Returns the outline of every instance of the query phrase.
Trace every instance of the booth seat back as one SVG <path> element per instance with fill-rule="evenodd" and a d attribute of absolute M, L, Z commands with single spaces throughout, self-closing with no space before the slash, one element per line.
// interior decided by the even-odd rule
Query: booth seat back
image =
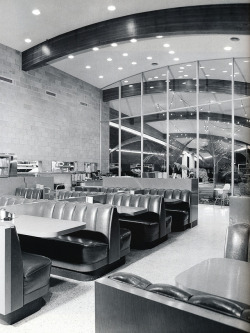
<path fill-rule="evenodd" d="M 240 224 L 235 224 L 228 227 L 227 229 L 225 241 L 224 257 L 226 258 L 244 261 L 249 262 L 250 260 L 250 225 L 245 223 L 238 223 Z"/>
<path fill-rule="evenodd" d="M 22 215 L 26 215 L 37 216 L 55 219 L 72 220 L 86 223 L 86 229 L 99 232 L 106 236 L 109 246 L 109 262 L 112 263 L 120 258 L 120 227 L 116 207 L 109 205 L 84 203 L 63 201 L 54 201 L 49 201 L 39 202 L 32 204 L 25 204 L 17 206 L 11 206 L 10 212 Z"/>
<path fill-rule="evenodd" d="M 15 228 L 9 223 L 0 223 L 0 278 L 1 276 L 0 291 L 1 298 L 0 305 L 0 314 L 5 315 L 10 313 L 20 308 L 24 305 L 23 284 L 23 268 L 22 255 L 19 240 Z"/>
<path fill-rule="evenodd" d="M 23 197 L 29 199 L 41 199 L 43 194 L 43 190 L 42 189 L 34 188 L 28 188 L 18 187 L 15 192 L 15 196 L 18 196 Z"/>
<path fill-rule="evenodd" d="M 86 186 L 75 186 L 75 191 L 91 192 L 98 192 L 102 191 L 102 187 Z"/>
<path fill-rule="evenodd" d="M 149 212 L 153 212 L 160 215 L 161 214 L 162 206 L 162 197 L 158 195 L 148 195 L 136 194 L 116 193 L 108 193 L 106 199 L 106 204 L 109 204 L 117 206 L 143 207 L 147 208 Z"/>
<path fill-rule="evenodd" d="M 33 199 L 28 199 L 23 197 L 9 196 L 1 196 L 0 199 L 0 207 L 2 206 L 6 206 L 20 204 L 32 202 L 34 202 L 37 200 Z"/>
<path fill-rule="evenodd" d="M 143 190 L 144 195 L 145 194 L 158 195 L 160 195 L 167 199 L 179 199 L 188 204 L 189 207 L 190 205 L 191 196 L 191 192 L 190 190 L 170 189 L 155 189 L 147 188 Z"/>
<path fill-rule="evenodd" d="M 58 191 L 57 198 L 59 200 L 65 200 L 71 198 L 85 197 L 91 194 L 98 194 L 102 192 L 96 191 L 98 192 L 82 191 L 70 191 L 60 190 L 62 191 Z"/>
<path fill-rule="evenodd" d="M 192 333 L 229 332 L 237 333 L 248 332 L 250 327 L 249 320 L 249 308 L 227 299 L 213 295 L 203 294 L 193 295 L 177 287 L 166 284 L 153 284 L 149 281 L 136 275 L 123 272 L 116 272 L 95 282 L 95 288 L 96 306 L 95 310 L 96 326 L 96 333 L 103 333 L 116 332 L 121 322 L 124 323 L 122 330 L 123 333 L 137 332 L 143 332 L 147 333 L 158 332 Z"/>
<path fill-rule="evenodd" d="M 73 191 L 69 191 L 61 190 L 57 192 L 57 199 L 62 200 L 62 199 L 66 199 L 72 196 L 73 196 Z"/>
<path fill-rule="evenodd" d="M 92 192 L 98 192 L 111 193 L 115 193 L 119 191 L 126 191 L 135 190 L 134 188 L 128 187 L 107 187 L 103 186 L 98 187 L 88 186 L 76 186 L 75 189 L 75 191 Z"/>

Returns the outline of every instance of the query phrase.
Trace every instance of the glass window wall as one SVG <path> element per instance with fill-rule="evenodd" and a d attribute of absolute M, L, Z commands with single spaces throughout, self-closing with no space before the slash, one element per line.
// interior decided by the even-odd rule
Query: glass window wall
<path fill-rule="evenodd" d="M 225 184 L 230 184 L 231 194 L 238 195 L 248 193 L 249 176 L 250 112 L 249 86 L 250 64 L 249 59 L 221 59 L 215 60 L 200 61 L 159 68 L 127 78 L 108 87 L 103 90 L 103 100 L 101 124 L 101 131 L 106 131 L 106 137 L 109 127 L 109 169 L 107 173 L 118 175 L 128 175 L 136 177 L 171 177 L 178 178 L 195 177 L 199 178 L 200 193 L 205 192 L 204 200 L 215 200 L 216 194 L 215 188 L 223 188 Z M 102 142 L 102 150 L 107 148 Z M 105 161 L 100 165 L 108 165 Z M 101 152 L 101 158 L 106 155 Z"/>

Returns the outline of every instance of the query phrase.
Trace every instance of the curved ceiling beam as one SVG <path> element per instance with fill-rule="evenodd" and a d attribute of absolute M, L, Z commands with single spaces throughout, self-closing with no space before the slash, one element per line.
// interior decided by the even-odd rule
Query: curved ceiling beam
<path fill-rule="evenodd" d="M 232 84 L 230 80 L 208 79 L 199 79 L 199 84 L 200 92 L 209 92 L 211 93 L 215 91 L 218 93 L 232 94 Z M 190 79 L 170 79 L 169 85 L 169 89 L 174 92 L 196 92 L 196 80 Z M 145 95 L 150 94 L 162 93 L 166 92 L 166 80 L 156 80 L 158 81 L 143 82 L 143 92 Z M 133 83 L 133 85 L 123 85 L 121 88 L 121 97 L 124 98 L 138 96 L 141 94 L 141 83 Z M 246 82 L 235 81 L 234 84 L 235 94 L 244 95 L 250 96 L 250 84 Z M 113 88 L 103 90 L 103 101 L 106 102 L 113 100 L 119 99 L 119 90 L 118 86 Z"/>
<path fill-rule="evenodd" d="M 232 116 L 229 114 L 225 114 L 217 112 L 200 111 L 199 116 L 200 120 L 209 121 L 215 121 L 223 122 L 231 124 L 232 120 Z M 180 110 L 175 111 L 170 109 L 169 112 L 169 121 L 186 120 L 192 120 L 196 121 L 196 112 L 193 110 L 188 110 L 186 109 L 182 111 Z M 162 112 L 154 114 L 144 115 L 144 124 L 150 124 L 152 122 L 166 121 L 166 111 L 162 111 Z M 250 128 L 250 119 L 246 117 L 235 116 L 235 124 L 241 126 L 245 127 Z M 134 124 L 141 124 L 141 116 L 134 116 L 134 117 L 122 119 L 123 122 Z M 115 122 L 114 116 L 111 120 Z"/>
<path fill-rule="evenodd" d="M 223 123 L 223 122 L 231 124 L 232 122 L 232 116 L 229 114 L 222 114 L 224 113 L 205 111 L 207 112 L 200 111 L 199 114 L 199 119 L 201 120 L 208 121 L 218 121 Z M 180 111 L 182 110 L 175 111 L 169 110 L 170 114 L 169 115 L 169 119 L 170 121 L 185 120 L 192 120 L 196 121 L 196 112 L 187 110 Z M 165 121 L 166 119 L 166 114 L 164 113 L 160 113 L 156 114 L 150 115 L 145 115 L 144 118 L 144 122 L 148 124 L 151 122 L 160 121 Z M 250 128 L 250 123 L 249 118 L 239 116 L 235 116 L 235 124 L 240 126 L 244 126 L 245 127 Z M 134 124 L 136 122 L 135 118 L 134 120 Z M 140 119 L 136 120 L 139 121 Z"/>
<path fill-rule="evenodd" d="M 215 139 L 213 140 L 219 140 L 229 144 L 230 143 L 231 145 L 231 138 L 229 138 L 225 139 L 225 136 L 213 135 L 205 134 L 201 134 L 200 132 L 199 137 L 199 138 L 205 140 L 209 138 L 209 136 L 211 136 Z M 171 133 L 170 135 L 171 139 L 170 140 L 172 139 L 176 140 L 180 139 L 191 138 L 196 139 L 196 133 L 188 133 L 185 137 L 185 134 L 182 135 L 178 133 Z M 235 144 L 240 145 L 249 145 L 249 143 L 247 142 L 242 141 L 238 140 L 234 139 Z"/>
<path fill-rule="evenodd" d="M 107 45 L 114 42 L 123 42 L 133 38 L 149 38 L 161 34 L 169 36 L 200 34 L 240 34 L 244 35 L 249 34 L 250 30 L 249 15 L 249 4 L 222 4 L 218 5 L 213 5 L 182 7 L 146 12 L 122 17 L 90 25 L 62 34 L 37 45 L 27 50 L 22 53 L 22 69 L 26 71 L 43 66 L 50 62 L 73 53 L 85 51 L 97 46 L 99 47 Z"/>
<path fill-rule="evenodd" d="M 173 150 L 178 150 L 176 151 L 184 150 L 190 142 L 194 139 L 196 139 L 196 134 L 190 133 L 192 134 L 188 134 L 189 139 L 190 137 L 193 138 L 187 142 L 189 143 L 183 144 L 174 140 L 174 142 L 172 143 L 170 143 L 170 148 Z M 121 142 L 121 148 L 125 146 L 129 145 L 136 142 L 140 142 L 141 141 L 141 137 L 136 136 Z M 224 142 L 230 143 L 226 140 L 225 140 L 223 136 L 217 136 L 213 135 L 214 140 L 221 140 Z M 114 146 L 109 152 L 110 154 L 119 149 L 119 145 Z M 200 134 L 200 138 L 205 139 L 209 138 L 208 137 L 208 135 Z M 235 140 L 235 144 L 247 144 L 243 142 L 238 140 Z M 182 137 L 175 134 L 172 134 L 171 137 L 180 138 L 184 138 L 186 137 Z M 190 150 L 195 151 L 197 150 L 195 149 L 189 148 Z M 144 139 L 145 141 L 147 140 L 151 141 L 148 139 Z M 181 148 L 180 146 L 181 144 Z"/>

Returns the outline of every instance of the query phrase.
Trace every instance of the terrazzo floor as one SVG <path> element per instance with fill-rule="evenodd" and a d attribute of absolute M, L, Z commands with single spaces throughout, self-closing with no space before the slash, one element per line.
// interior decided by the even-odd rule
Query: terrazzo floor
<path fill-rule="evenodd" d="M 153 249 L 145 250 L 132 250 L 127 257 L 126 264 L 116 270 L 130 272 L 141 276 L 155 283 L 167 283 L 174 284 L 174 279 L 179 273 L 200 262 L 209 258 L 223 257 L 225 233 L 229 220 L 229 208 L 225 207 L 206 205 L 199 205 L 199 225 L 183 232 L 171 233 L 168 240 Z M 25 319 L 11 326 L 0 325 L 0 333 L 65 333 L 95 333 L 94 296 L 94 282 L 83 282 L 52 276 L 50 292 L 46 299 L 46 304 L 41 310 Z"/>

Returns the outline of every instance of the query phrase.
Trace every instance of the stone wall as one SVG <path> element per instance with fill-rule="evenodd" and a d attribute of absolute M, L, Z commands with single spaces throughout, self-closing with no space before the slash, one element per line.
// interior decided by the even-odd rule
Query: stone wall
<path fill-rule="evenodd" d="M 12 83 L 0 78 L 0 152 L 6 153 L 11 152 L 17 154 L 18 160 L 42 160 L 43 171 L 51 171 L 51 161 L 55 160 L 70 161 L 78 161 L 78 170 L 83 170 L 83 162 L 97 162 L 100 167 L 100 110 L 101 90 L 63 72 L 49 65 L 39 69 L 27 72 L 21 71 L 21 54 L 17 51 L 0 44 L 0 76 L 12 80 Z M 46 91 L 56 95 L 47 94 Z"/>

